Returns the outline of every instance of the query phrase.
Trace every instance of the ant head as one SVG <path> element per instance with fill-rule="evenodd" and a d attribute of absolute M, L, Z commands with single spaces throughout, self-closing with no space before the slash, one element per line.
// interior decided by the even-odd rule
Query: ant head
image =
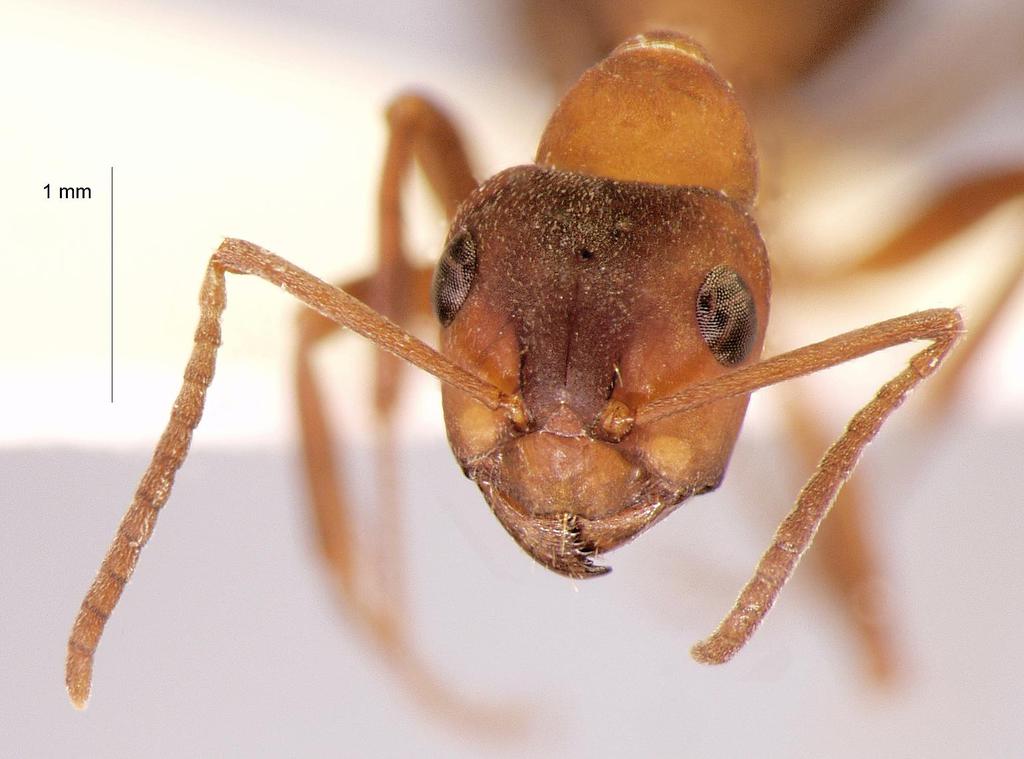
<path fill-rule="evenodd" d="M 501 410 L 492 411 L 454 387 L 443 387 L 448 440 L 466 472 L 478 482 L 500 520 L 527 551 L 548 567 L 577 577 L 596 569 L 584 558 L 624 542 L 689 495 L 713 488 L 722 476 L 745 412 L 746 397 L 725 400 L 644 424 L 633 424 L 630 411 L 759 358 L 768 315 L 768 264 L 760 234 L 746 211 L 721 193 L 701 188 L 627 182 L 532 166 L 509 169 L 488 180 L 466 201 L 455 220 L 435 276 L 434 306 L 442 326 L 441 351 L 456 363 L 520 401 L 524 415 L 518 422 Z"/>

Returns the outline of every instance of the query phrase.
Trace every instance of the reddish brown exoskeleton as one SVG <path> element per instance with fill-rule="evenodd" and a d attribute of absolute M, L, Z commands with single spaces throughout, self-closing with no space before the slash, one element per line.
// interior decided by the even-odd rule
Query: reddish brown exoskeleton
<path fill-rule="evenodd" d="M 381 269 L 340 291 L 252 243 L 227 239 L 212 256 L 202 288 L 196 343 L 172 417 L 71 631 L 66 680 L 73 703 L 82 707 L 88 698 L 93 657 L 102 629 L 132 572 L 189 446 L 213 373 L 227 273 L 253 274 L 281 287 L 320 314 L 303 318 L 298 368 L 298 390 L 308 473 L 322 546 L 343 598 L 374 635 L 418 679 L 423 675 L 402 635 L 402 619 L 386 593 L 368 596 L 357 578 L 359 567 L 343 490 L 336 479 L 309 351 L 339 323 L 442 380 L 444 412 L 451 448 L 506 530 L 537 562 L 576 579 L 608 571 L 594 560 L 667 515 L 689 497 L 716 488 L 723 476 L 752 391 L 911 340 L 930 341 L 859 413 L 822 459 L 729 615 L 711 637 L 692 649 L 700 662 L 725 662 L 750 638 L 788 578 L 864 447 L 910 390 L 936 369 L 963 330 L 956 310 L 938 309 L 892 319 L 766 360 L 759 360 L 768 316 L 770 286 L 767 253 L 750 213 L 756 196 L 757 166 L 749 125 L 728 84 L 714 71 L 701 48 L 685 36 L 660 33 L 634 37 L 585 74 L 558 106 L 541 140 L 536 164 L 507 170 L 476 186 L 456 132 L 438 109 L 417 95 L 401 97 L 388 113 L 391 133 L 381 192 Z M 436 273 L 414 267 L 401 252 L 399 188 L 415 158 L 454 220 Z M 440 353 L 410 335 L 404 326 L 430 308 L 442 324 Z M 384 361 L 377 403 L 385 425 L 393 399 L 396 363 Z"/>
<path fill-rule="evenodd" d="M 695 32 L 713 55 L 717 69 L 734 85 L 763 146 L 762 165 L 770 176 L 757 211 L 771 251 L 775 301 L 787 304 L 796 321 L 776 319 L 768 344 L 786 344 L 785 334 L 806 320 L 806 310 L 791 307 L 816 295 L 826 313 L 847 294 L 857 293 L 854 302 L 866 305 L 865 295 L 890 282 L 916 282 L 924 266 L 941 270 L 947 243 L 966 237 L 972 228 L 1024 196 L 1024 164 L 998 152 L 964 161 L 928 158 L 930 170 L 903 180 L 890 198 L 916 198 L 901 212 L 845 217 L 824 245 L 806 238 L 792 223 L 806 214 L 807 201 L 823 189 L 882 186 L 873 170 L 907 161 L 925 144 L 935 145 L 953 136 L 948 118 L 999 85 L 999 76 L 957 77 L 963 57 L 944 43 L 929 57 L 920 43 L 934 19 L 919 18 L 897 47 L 881 32 L 908 8 L 879 0 L 788 0 L 768 4 L 742 0 L 708 3 L 697 0 L 521 0 L 530 39 L 561 89 L 589 64 L 605 56 L 623 39 L 658 24 Z M 879 682 L 898 677 L 906 658 L 899 650 L 899 615 L 882 592 L 890 583 L 872 522 L 867 471 L 845 483 L 833 513 L 816 537 L 814 553 L 830 594 L 856 632 L 864 658 L 864 672 Z M 993 262 L 995 275 L 973 295 L 962 277 L 958 297 L 970 315 L 971 331 L 936 380 L 928 383 L 924 409 L 914 417 L 918 425 L 936 422 L 953 408 L 978 355 L 987 350 L 1024 287 L 1024 255 L 998 263 L 999 246 L 968 244 L 958 257 Z M 805 470 L 813 467 L 833 436 L 806 382 L 793 382 L 780 394 L 787 439 Z M 927 302 L 928 287 L 898 287 L 899 298 Z M 850 150 L 889 156 L 874 163 L 849 162 Z M 843 256 L 843 227 L 858 231 Z M 904 79 L 912 69 L 931 72 L 912 83 Z M 997 34 L 985 43 L 1000 50 Z M 986 139 L 974 143 L 995 151 Z M 899 148 L 888 143 L 899 132 Z M 926 78 L 945 85 L 924 86 Z M 949 76 L 936 74 L 946 65 Z M 966 28 L 959 39 L 972 38 Z"/>
<path fill-rule="evenodd" d="M 522 0 L 529 44 L 535 45 L 560 89 L 621 41 L 656 24 L 694 32 L 713 54 L 717 70 L 734 85 L 763 146 L 762 167 L 770 177 L 757 210 L 771 251 L 774 301 L 791 304 L 817 295 L 823 305 L 842 302 L 844 292 L 865 293 L 886 282 L 907 283 L 900 297 L 927 303 L 927 286 L 916 286 L 923 265 L 941 270 L 946 243 L 970 236 L 973 227 L 1024 196 L 1024 165 L 987 149 L 966 162 L 934 159 L 937 134 L 950 138 L 949 116 L 967 109 L 980 92 L 999 87 L 997 76 L 956 77 L 936 75 L 947 64 L 950 75 L 964 56 L 944 44 L 930 57 L 919 43 L 936 18 L 923 19 L 894 47 L 885 32 L 908 8 L 880 0 L 787 0 L 770 4 L 739 0 L 711 3 L 694 0 Z M 898 677 L 905 657 L 900 651 L 900 614 L 885 598 L 887 558 L 880 551 L 882 524 L 872 522 L 866 471 L 848 480 L 814 542 L 822 580 L 858 636 L 866 673 L 878 682 Z M 928 426 L 954 407 L 978 356 L 998 333 L 1024 283 L 1024 255 L 997 264 L 998 247 L 966 245 L 960 255 L 976 262 L 991 261 L 996 274 L 977 295 L 963 294 L 972 329 L 935 381 L 929 382 L 923 408 L 913 423 Z M 826 250 L 806 239 L 798 218 L 820 218 L 820 212 L 806 214 L 807 201 L 834 187 L 879 186 L 877 167 L 898 165 L 930 142 L 929 171 L 915 179 L 905 178 L 890 198 L 915 198 L 904 210 L 836 220 Z M 787 383 L 780 396 L 787 437 L 804 470 L 813 467 L 835 433 L 829 430 L 806 382 Z M 808 320 L 776 320 L 768 343 L 786 344 L 784 334 Z M 865 152 L 891 156 L 873 167 L 843 158 Z M 945 85 L 925 86 L 925 78 L 900 79 L 914 69 Z M 857 229 L 856 240 L 843 247 L 844 230 Z M 999 49 L 998 35 L 990 35 L 991 50 Z M 855 302 L 866 304 L 870 298 L 859 295 Z M 911 148 L 907 134 L 918 133 Z M 964 28 L 961 41 L 973 35 Z"/>

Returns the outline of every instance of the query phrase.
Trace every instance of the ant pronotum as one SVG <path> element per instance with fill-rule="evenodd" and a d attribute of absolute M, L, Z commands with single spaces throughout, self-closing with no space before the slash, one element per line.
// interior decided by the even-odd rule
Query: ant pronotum
<path fill-rule="evenodd" d="M 381 190 L 381 267 L 375 276 L 337 289 L 251 242 L 225 239 L 209 262 L 200 295 L 201 313 L 192 353 L 172 416 L 74 624 L 68 645 L 67 684 L 72 703 L 82 708 L 89 697 L 94 651 L 187 454 L 213 374 L 225 298 L 225 273 L 256 275 L 290 292 L 317 313 L 302 319 L 298 367 L 298 389 L 305 456 L 322 545 L 345 600 L 385 646 L 404 654 L 399 617 L 386 594 L 368 599 L 359 578 L 343 491 L 337 484 L 309 351 L 340 324 L 442 380 L 444 413 L 451 447 L 465 473 L 477 483 L 505 530 L 540 564 L 572 578 L 607 573 L 596 557 L 634 538 L 690 497 L 716 488 L 724 473 L 752 391 L 912 340 L 930 342 L 854 416 L 840 439 L 827 450 L 730 613 L 711 636 L 691 649 L 695 659 L 712 664 L 729 660 L 754 633 L 796 565 L 863 449 L 911 389 L 937 368 L 963 331 L 957 311 L 937 308 L 885 321 L 761 361 L 770 289 L 767 255 L 750 211 L 756 195 L 757 167 L 749 125 L 730 88 L 690 38 L 662 32 L 634 37 L 586 73 L 558 106 L 541 140 L 535 165 L 514 167 L 477 186 L 454 128 L 435 106 L 415 94 L 399 98 L 388 112 L 391 134 Z M 399 189 L 415 158 L 453 221 L 436 273 L 415 267 L 401 254 Z M 440 353 L 410 335 L 404 325 L 431 307 L 442 324 Z M 397 362 L 387 357 L 382 363 L 376 407 L 385 421 L 393 404 Z"/>

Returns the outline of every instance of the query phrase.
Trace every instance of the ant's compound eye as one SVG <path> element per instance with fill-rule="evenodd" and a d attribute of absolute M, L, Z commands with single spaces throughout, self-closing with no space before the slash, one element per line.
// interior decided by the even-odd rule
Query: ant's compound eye
<path fill-rule="evenodd" d="M 730 366 L 737 364 L 747 357 L 755 341 L 757 330 L 757 318 L 751 292 L 739 274 L 727 266 L 722 265 L 714 268 L 707 275 L 698 292 L 696 304 L 696 314 L 699 331 L 715 358 L 723 365 Z"/>
<path fill-rule="evenodd" d="M 436 314 L 442 326 L 447 326 L 453 320 L 465 301 L 475 278 L 477 266 L 477 251 L 475 242 L 468 230 L 462 230 L 449 241 L 441 257 L 434 275 L 431 294 L 432 303 Z"/>

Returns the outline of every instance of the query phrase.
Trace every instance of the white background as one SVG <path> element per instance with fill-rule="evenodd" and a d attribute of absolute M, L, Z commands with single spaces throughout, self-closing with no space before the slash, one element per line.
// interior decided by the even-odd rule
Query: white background
<path fill-rule="evenodd" d="M 4 117 L 0 121 L 0 253 L 3 263 L 0 422 L 0 753 L 22 756 L 295 755 L 507 753 L 618 755 L 630 747 L 661 755 L 860 755 L 884 745 L 886 755 L 999 755 L 1020 744 L 1022 655 L 1011 632 L 1021 625 L 1019 470 L 1022 452 L 1022 307 L 1019 296 L 947 421 L 925 433 L 900 419 L 867 458 L 906 664 L 900 687 L 883 694 L 867 686 L 841 619 L 810 577 L 799 577 L 749 651 L 726 669 L 698 668 L 685 653 L 725 609 L 797 488 L 766 401 L 755 403 L 752 436 L 738 451 L 727 488 L 690 504 L 650 535 L 611 558 L 615 574 L 577 588 L 534 567 L 502 533 L 473 487 L 447 462 L 432 383 L 418 383 L 407 407 L 410 502 L 419 640 L 438 670 L 481 698 L 529 704 L 530 732 L 514 742 L 482 743 L 424 713 L 334 610 L 309 549 L 291 441 L 290 348 L 295 305 L 260 282 L 230 281 L 224 347 L 195 451 L 99 653 L 95 698 L 84 715 L 66 705 L 61 672 L 65 632 L 164 421 L 191 343 L 199 283 L 207 257 L 224 235 L 250 238 L 327 279 L 365 272 L 372 264 L 376 173 L 384 138 L 380 113 L 393 92 L 413 84 L 440 95 L 464 127 L 482 176 L 529 158 L 555 98 L 509 10 L 450 3 L 304 5 L 29 3 L 0 3 Z M 1021 9 L 979 3 L 969 18 L 955 6 L 915 3 L 892 10 L 835 73 L 807 91 L 800 103 L 843 148 L 801 188 L 766 187 L 792 214 L 775 220 L 779 237 L 838 254 L 897 222 L 930 177 L 1024 157 L 1024 73 Z M 931 266 L 819 301 L 775 301 L 784 346 L 922 307 L 972 302 L 1021 249 L 1019 202 Z M 900 363 L 900 355 L 831 377 L 818 390 L 837 425 Z M 351 339 L 333 359 L 339 406 L 358 428 L 366 350 Z M 430 257 L 445 229 L 416 190 L 412 247 Z M 110 405 L 109 169 L 115 167 L 114 391 Z M 901 129 L 901 92 L 933 108 L 927 123 Z M 46 184 L 91 186 L 89 201 L 45 200 Z"/>

